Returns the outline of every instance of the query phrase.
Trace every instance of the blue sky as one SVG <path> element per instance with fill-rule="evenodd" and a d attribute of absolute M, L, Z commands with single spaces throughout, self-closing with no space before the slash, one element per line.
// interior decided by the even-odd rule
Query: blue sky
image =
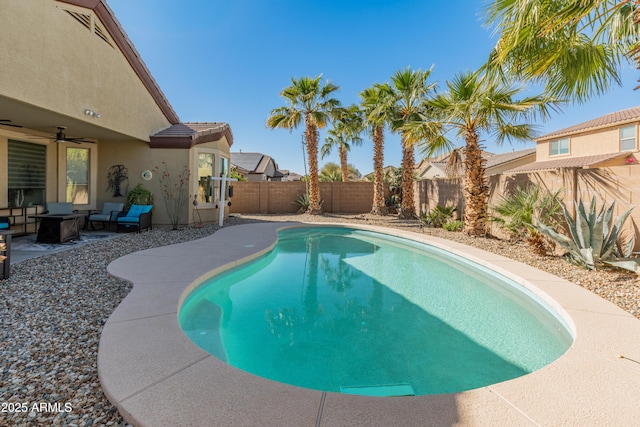
<path fill-rule="evenodd" d="M 259 152 L 272 156 L 281 168 L 304 174 L 301 142 L 302 128 L 290 132 L 266 129 L 266 120 L 271 110 L 286 104 L 278 94 L 291 83 L 292 77 L 321 75 L 341 88 L 335 95 L 345 105 L 359 102 L 358 93 L 375 83 L 384 83 L 398 68 L 427 69 L 433 66 L 431 78 L 441 88 L 458 72 L 477 69 L 483 64 L 495 42 L 490 29 L 484 27 L 482 17 L 485 1 L 457 0 L 394 0 L 326 0 L 322 1 L 300 0 L 188 0 L 108 0 L 109 5 L 182 121 L 216 121 L 229 123 L 234 134 L 232 151 Z M 640 91 L 633 91 L 640 73 L 626 64 L 623 71 L 624 85 L 584 105 L 569 105 L 545 123 L 539 123 L 541 133 L 546 133 L 615 111 L 639 105 Z M 372 144 L 366 137 L 363 145 L 352 149 L 348 160 L 364 174 L 372 171 Z M 384 164 L 399 166 L 401 158 L 400 140 L 397 135 L 386 133 Z M 496 146 L 491 140 L 485 140 L 486 150 L 497 153 L 533 147 L 534 143 Z M 335 152 L 318 162 L 339 161 Z"/>

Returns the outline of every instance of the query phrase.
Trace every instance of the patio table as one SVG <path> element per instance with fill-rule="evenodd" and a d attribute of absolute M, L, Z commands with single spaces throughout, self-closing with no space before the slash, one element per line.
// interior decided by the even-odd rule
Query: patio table
<path fill-rule="evenodd" d="M 79 239 L 80 235 L 79 228 L 78 219 L 86 216 L 83 214 L 39 214 L 28 217 L 39 220 L 40 224 L 36 240 L 37 243 L 62 243 Z"/>

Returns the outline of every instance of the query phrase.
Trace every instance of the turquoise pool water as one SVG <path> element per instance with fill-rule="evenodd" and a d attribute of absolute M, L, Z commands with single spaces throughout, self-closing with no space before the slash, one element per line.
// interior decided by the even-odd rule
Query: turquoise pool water
<path fill-rule="evenodd" d="M 533 294 L 507 279 L 485 268 L 431 246 L 379 233 L 343 228 L 316 227 L 288 229 L 280 232 L 277 246 L 266 255 L 208 280 L 186 298 L 179 312 L 179 321 L 184 333 L 199 346 L 232 366 L 272 380 L 318 390 L 381 396 L 455 393 L 518 377 L 537 370 L 558 358 L 570 347 L 573 339 L 562 321 Z"/>

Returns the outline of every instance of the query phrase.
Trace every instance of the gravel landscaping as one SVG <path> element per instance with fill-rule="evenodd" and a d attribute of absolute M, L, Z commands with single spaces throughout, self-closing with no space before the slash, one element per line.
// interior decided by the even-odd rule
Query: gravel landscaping
<path fill-rule="evenodd" d="M 3 297 L 0 303 L 0 401 L 3 405 L 0 414 L 0 425 L 63 425 L 78 426 L 97 425 L 120 426 L 127 425 L 101 391 L 96 365 L 99 339 L 103 325 L 111 313 L 130 290 L 130 284 L 110 277 L 106 271 L 107 265 L 117 258 L 136 251 L 205 237 L 216 231 L 217 225 L 173 231 L 158 229 L 138 234 L 128 234 L 104 241 L 99 241 L 59 253 L 26 260 L 12 266 L 10 279 L 0 282 Z M 564 278 L 586 288 L 617 305 L 640 319 L 640 284 L 632 273 L 616 271 L 586 271 L 557 257 L 542 257 L 534 254 L 526 244 L 514 244 L 491 238 L 473 238 L 460 233 L 420 227 L 416 221 L 402 221 L 392 217 L 378 217 L 367 215 L 243 215 L 229 218 L 225 226 L 264 221 L 349 222 L 401 228 L 452 240 L 506 256 Z"/>

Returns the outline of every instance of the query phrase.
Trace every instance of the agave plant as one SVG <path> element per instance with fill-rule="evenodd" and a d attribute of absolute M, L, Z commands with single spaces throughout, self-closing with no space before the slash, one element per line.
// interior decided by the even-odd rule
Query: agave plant
<path fill-rule="evenodd" d="M 310 198 L 309 193 L 303 193 L 299 195 L 298 195 L 296 199 L 292 203 L 298 206 L 299 208 L 298 213 L 303 213 L 307 211 L 310 205 Z M 323 202 L 321 199 L 319 205 L 321 206 Z"/>
<path fill-rule="evenodd" d="M 613 222 L 614 201 L 606 211 L 604 204 L 596 214 L 596 199 L 594 195 L 588 213 L 581 199 L 579 202 L 575 219 L 571 216 L 563 202 L 561 205 L 570 236 L 563 235 L 543 223 L 534 217 L 532 227 L 554 240 L 564 248 L 572 261 L 588 269 L 595 270 L 597 266 L 607 264 L 635 271 L 638 264 L 632 258 L 620 259 L 617 243 L 624 222 L 634 208 L 627 210 Z M 624 251 L 624 256 L 628 258 L 635 239 L 631 239 Z"/>

